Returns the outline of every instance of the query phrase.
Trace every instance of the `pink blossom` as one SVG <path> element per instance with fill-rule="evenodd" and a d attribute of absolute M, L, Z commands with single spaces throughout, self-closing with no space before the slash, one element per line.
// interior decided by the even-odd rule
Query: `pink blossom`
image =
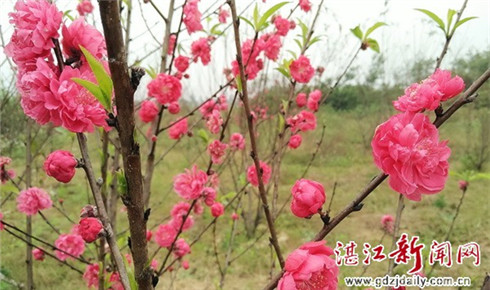
<path fill-rule="evenodd" d="M 36 59 L 33 70 L 19 72 L 16 85 L 21 96 L 21 105 L 25 114 L 36 121 L 38 124 L 43 125 L 51 121 L 56 126 L 60 126 L 61 122 L 57 108 L 59 107 L 59 100 L 51 90 L 50 85 L 52 81 L 58 79 L 58 70 L 52 62 L 47 62 L 41 58 Z"/>
<path fill-rule="evenodd" d="M 382 227 L 387 233 L 392 234 L 394 229 L 394 219 L 392 215 L 386 214 L 381 217 L 381 223 Z"/>
<path fill-rule="evenodd" d="M 174 226 L 173 226 L 169 224 L 161 224 L 155 234 L 155 242 L 161 247 L 170 247 L 172 244 L 174 240 L 177 235 L 177 231 Z"/>
<path fill-rule="evenodd" d="M 251 80 L 255 79 L 258 74 L 263 68 L 263 60 L 258 58 L 260 53 L 265 49 L 266 45 L 262 37 L 256 40 L 252 39 L 248 39 L 243 43 L 241 48 L 242 50 L 243 62 L 246 66 L 245 73 L 248 79 Z M 237 61 L 236 60 L 232 62 L 232 72 L 235 77 L 240 73 Z"/>
<path fill-rule="evenodd" d="M 304 179 L 299 179 L 294 185 L 291 190 L 292 197 L 291 208 L 292 213 L 298 217 L 304 218 L 309 217 L 319 212 L 325 202 L 326 198 L 323 185 L 315 181 Z"/>
<path fill-rule="evenodd" d="M 438 86 L 436 82 L 430 79 L 428 79 L 420 83 L 415 83 L 406 89 L 404 95 L 399 97 L 397 101 L 393 101 L 393 106 L 398 110 L 402 112 L 419 112 L 424 109 L 431 110 L 435 110 L 439 106 L 441 98 L 441 94 L 438 90 Z"/>
<path fill-rule="evenodd" d="M 168 134 L 169 134 L 170 139 L 178 140 L 179 139 L 188 133 L 188 123 L 187 118 L 184 118 L 177 122 L 169 128 Z"/>
<path fill-rule="evenodd" d="M 212 161 L 212 163 L 217 164 L 221 164 L 223 160 L 222 161 L 222 157 L 225 155 L 225 151 L 228 146 L 226 143 L 223 143 L 218 140 L 215 140 L 209 144 L 208 149 L 208 153 L 210 154 Z"/>
<path fill-rule="evenodd" d="M 179 72 L 183 73 L 188 69 L 190 60 L 189 58 L 185 56 L 180 55 L 176 58 L 175 59 L 174 66 L 176 67 Z"/>
<path fill-rule="evenodd" d="M 219 96 L 217 101 L 218 109 L 222 111 L 226 111 L 228 109 L 228 105 L 227 100 L 225 95 L 220 95 L 222 96 Z"/>
<path fill-rule="evenodd" d="M 215 189 L 211 187 L 205 187 L 203 190 L 203 194 L 204 202 L 207 206 L 211 206 L 214 204 L 217 194 Z"/>
<path fill-rule="evenodd" d="M 15 177 L 15 172 L 12 170 L 7 170 L 5 167 L 11 162 L 11 158 L 2 156 L 0 156 L 0 180 L 1 184 L 4 184 L 9 180 Z"/>
<path fill-rule="evenodd" d="M 195 214 L 200 215 L 203 213 L 204 209 L 200 201 L 197 201 L 194 206 L 193 210 Z"/>
<path fill-rule="evenodd" d="M 256 169 L 255 164 L 253 164 L 247 168 L 247 180 L 254 186 L 259 186 L 258 173 Z M 262 172 L 262 180 L 264 185 L 268 183 L 271 176 L 271 169 L 268 164 L 262 161 L 260 161 L 260 168 Z"/>
<path fill-rule="evenodd" d="M 307 97 L 305 93 L 299 93 L 296 97 L 296 103 L 299 108 L 304 107 L 307 103 Z"/>
<path fill-rule="evenodd" d="M 194 224 L 194 220 L 193 216 L 187 216 L 187 218 L 186 219 L 184 214 L 183 216 L 179 217 L 173 218 L 169 221 L 169 224 L 175 228 L 178 232 L 181 228 L 182 231 L 185 231 L 191 228 Z M 185 217 L 185 221 L 184 223 L 184 219 Z"/>
<path fill-rule="evenodd" d="M 0 231 L 4 230 L 4 226 L 5 226 L 2 221 L 3 219 L 3 213 L 0 212 Z"/>
<path fill-rule="evenodd" d="M 265 42 L 264 52 L 266 57 L 271 60 L 275 61 L 278 59 L 281 47 L 282 47 L 282 42 L 281 44 L 280 36 L 276 34 L 265 34 L 261 36 L 261 39 Z"/>
<path fill-rule="evenodd" d="M 405 94 L 397 99 L 399 100 L 393 102 L 394 107 L 398 110 L 404 112 L 404 111 L 417 112 L 425 109 L 430 110 L 435 110 L 439 105 L 441 101 L 445 101 L 457 95 L 462 92 L 465 86 L 464 82 L 461 77 L 457 76 L 451 78 L 451 71 L 437 69 L 431 76 L 420 83 L 413 84 L 405 90 Z"/>
<path fill-rule="evenodd" d="M 217 188 L 219 187 L 219 182 L 220 182 L 218 174 L 215 173 L 211 174 L 211 175 L 209 179 L 210 186 L 216 189 Z"/>
<path fill-rule="evenodd" d="M 180 111 L 180 106 L 178 102 L 173 102 L 169 104 L 167 108 L 169 112 L 169 113 L 174 114 L 178 114 Z"/>
<path fill-rule="evenodd" d="M 210 207 L 212 216 L 216 218 L 222 215 L 223 215 L 224 211 L 224 207 L 221 203 L 217 202 L 216 202 Z"/>
<path fill-rule="evenodd" d="M 43 261 L 45 256 L 45 252 L 42 249 L 36 248 L 32 250 L 32 254 L 34 259 L 39 261 Z"/>
<path fill-rule="evenodd" d="M 315 71 L 315 69 L 311 66 L 309 58 L 303 55 L 301 55 L 298 59 L 294 60 L 289 66 L 292 78 L 299 83 L 308 83 L 314 75 Z"/>
<path fill-rule="evenodd" d="M 201 14 L 198 8 L 198 6 L 199 0 L 189 0 L 186 4 L 183 9 L 183 12 L 184 16 L 183 21 L 186 27 L 189 34 L 193 34 L 192 33 L 203 29 L 203 27 L 200 21 L 201 21 Z"/>
<path fill-rule="evenodd" d="M 305 132 L 310 130 L 314 130 L 317 126 L 316 117 L 312 112 L 306 111 L 301 111 L 301 112 L 294 116 L 287 119 L 287 123 L 291 128 L 292 132 L 295 133 L 299 131 Z"/>
<path fill-rule="evenodd" d="M 431 123 L 428 117 L 421 113 L 407 113 L 392 116 L 389 120 L 378 126 L 372 141 L 373 154 L 375 163 L 384 173 L 389 175 L 389 184 L 392 189 L 404 195 L 410 200 L 421 201 L 421 194 L 434 194 L 440 192 L 444 187 L 448 174 L 448 159 L 451 152 L 447 145 L 447 141 L 439 142 L 439 136 L 437 128 Z"/>
<path fill-rule="evenodd" d="M 226 23 L 227 21 L 227 19 L 230 15 L 229 11 L 223 8 L 223 6 L 221 6 L 219 10 L 218 17 L 220 23 Z"/>
<path fill-rule="evenodd" d="M 189 262 L 187 261 L 182 261 L 182 268 L 185 270 L 189 269 Z"/>
<path fill-rule="evenodd" d="M 112 272 L 112 273 L 109 279 L 110 284 L 110 288 L 108 289 L 115 290 L 125 290 L 125 289 L 120 280 L 120 276 L 118 272 Z"/>
<path fill-rule="evenodd" d="M 98 287 L 98 277 L 100 269 L 99 268 L 99 264 L 97 263 L 93 263 L 95 264 L 90 264 L 86 266 L 85 271 L 83 275 L 83 279 L 84 279 L 86 283 L 88 288 L 92 287 L 92 286 L 96 288 Z"/>
<path fill-rule="evenodd" d="M 243 136 L 239 133 L 233 133 L 230 138 L 229 145 L 231 150 L 243 150 L 245 147 L 245 140 Z"/>
<path fill-rule="evenodd" d="M 187 200 L 191 200 L 199 198 L 205 185 L 207 181 L 207 174 L 203 171 L 198 169 L 194 164 L 191 170 L 187 169 L 186 168 L 185 173 L 181 173 L 174 177 L 174 189 L 178 195 Z"/>
<path fill-rule="evenodd" d="M 151 100 L 146 100 L 142 102 L 141 107 L 139 111 L 139 116 L 142 121 L 146 123 L 152 122 L 155 119 L 159 112 L 158 106 Z"/>
<path fill-rule="evenodd" d="M 79 70 L 66 66 L 60 76 L 59 80 L 54 79 L 51 83 L 51 88 L 57 101 L 50 104 L 56 114 L 51 114 L 51 120 L 55 125 L 59 123 L 68 130 L 76 133 L 89 132 L 93 132 L 95 126 L 101 126 L 108 130 L 109 128 L 106 122 L 107 115 L 105 110 L 98 100 L 88 91 L 80 85 L 71 80 L 74 78 L 81 78 L 87 80 L 94 81 L 94 77 L 92 72 L 87 70 L 83 72 Z"/>
<path fill-rule="evenodd" d="M 182 238 L 179 238 L 175 243 L 173 251 L 174 255 L 178 258 L 181 258 L 190 253 L 190 247 L 188 243 Z"/>
<path fill-rule="evenodd" d="M 191 44 L 191 51 L 193 58 L 193 62 L 197 62 L 198 59 L 200 59 L 203 65 L 207 65 L 210 62 L 211 58 L 211 48 L 206 37 L 202 37 L 195 41 Z"/>
<path fill-rule="evenodd" d="M 276 34 L 280 36 L 286 36 L 289 31 L 291 25 L 290 24 L 289 20 L 278 15 L 279 16 L 275 16 L 273 22 L 275 26 L 276 30 Z"/>
<path fill-rule="evenodd" d="M 80 211 L 80 218 L 91 217 L 97 217 L 98 215 L 98 211 L 96 206 L 92 205 L 85 205 Z"/>
<path fill-rule="evenodd" d="M 62 21 L 62 17 L 63 13 L 57 9 L 56 5 L 44 0 L 38 1 L 31 0 L 23 1 L 18 0 L 15 5 L 15 12 L 9 13 L 10 22 L 15 28 L 10 41 L 5 48 L 5 53 L 13 59 L 21 71 L 24 71 L 27 63 L 32 61 L 37 58 L 43 58 L 51 56 L 51 50 L 54 46 L 52 39 L 58 39 L 59 35 L 58 31 Z"/>
<path fill-rule="evenodd" d="M 291 136 L 289 141 L 288 143 L 288 147 L 292 149 L 296 149 L 297 148 L 301 145 L 302 141 L 302 139 L 301 135 L 297 134 Z"/>
<path fill-rule="evenodd" d="M 146 233 L 146 238 L 147 242 L 150 242 L 152 238 L 153 234 L 151 230 L 147 230 Z"/>
<path fill-rule="evenodd" d="M 182 87 L 179 79 L 173 76 L 161 73 L 153 80 L 147 85 L 148 91 L 148 95 L 156 98 L 159 103 L 163 105 L 174 102 L 178 101 L 181 96 L 181 91 Z"/>
<path fill-rule="evenodd" d="M 56 250 L 55 253 L 59 260 L 65 261 L 68 258 L 76 257 L 80 257 L 83 253 L 85 249 L 85 244 L 83 239 L 80 235 L 74 234 L 61 234 L 55 242 L 55 246 L 62 251 Z"/>
<path fill-rule="evenodd" d="M 469 184 L 470 183 L 464 180 L 459 180 L 458 182 L 458 186 L 460 190 L 465 191 L 467 190 Z"/>
<path fill-rule="evenodd" d="M 81 45 L 83 47 L 98 59 L 101 59 L 107 55 L 105 39 L 101 33 L 93 26 L 85 22 L 83 17 L 81 17 L 72 22 L 69 26 L 63 25 L 62 30 L 62 35 L 63 37 L 61 42 L 65 58 L 71 62 L 75 63 L 77 67 L 83 66 L 87 69 L 90 69 L 80 48 Z M 81 63 L 77 62 L 81 61 Z"/>
<path fill-rule="evenodd" d="M 314 112 L 318 111 L 319 105 L 318 101 L 312 100 L 314 99 L 309 98 L 307 102 L 307 108 L 312 111 Z"/>
<path fill-rule="evenodd" d="M 216 109 L 212 111 L 212 112 L 208 117 L 206 124 L 211 133 L 216 134 L 217 134 L 220 132 L 222 124 L 223 124 L 223 119 L 221 115 L 219 110 Z"/>
<path fill-rule="evenodd" d="M 169 37 L 169 42 L 167 52 L 168 55 L 172 55 L 175 47 L 175 45 L 177 38 L 175 34 L 171 34 Z"/>
<path fill-rule="evenodd" d="M 445 101 L 456 96 L 464 90 L 465 86 L 464 82 L 462 78 L 458 76 L 451 78 L 451 71 L 438 69 L 429 77 L 437 83 L 439 92 L 441 93 L 441 101 Z"/>
<path fill-rule="evenodd" d="M 299 4 L 301 9 L 302 10 L 306 12 L 309 12 L 311 9 L 311 4 L 309 0 L 299 0 Z"/>
<path fill-rule="evenodd" d="M 80 15 L 80 16 L 84 16 L 86 14 L 92 13 L 92 12 L 94 8 L 90 0 L 82 0 L 77 6 L 76 8 Z"/>
<path fill-rule="evenodd" d="M 78 227 L 78 234 L 82 237 L 85 242 L 90 243 L 94 241 L 100 237 L 104 232 L 104 230 L 101 222 L 99 219 L 92 217 L 87 217 L 89 218 L 84 218 L 80 219 Z"/>
<path fill-rule="evenodd" d="M 311 99 L 313 101 L 318 102 L 320 101 L 322 96 L 322 92 L 319 90 L 317 89 L 309 93 L 309 99 Z"/>
<path fill-rule="evenodd" d="M 150 268 L 156 271 L 158 270 L 158 261 L 156 259 L 152 259 L 152 262 L 150 264 Z"/>
<path fill-rule="evenodd" d="M 42 189 L 36 187 L 32 187 L 28 189 L 21 191 L 17 198 L 17 209 L 22 212 L 29 216 L 37 213 L 38 211 L 50 208 L 52 206 L 52 202 L 49 194 Z"/>
<path fill-rule="evenodd" d="M 77 161 L 71 152 L 63 150 L 57 150 L 48 155 L 48 156 L 44 163 L 43 168 L 47 175 L 53 177 L 58 181 L 64 183 L 69 183 L 74 176 L 76 171 Z"/>
<path fill-rule="evenodd" d="M 216 109 L 220 109 L 219 108 L 218 100 L 207 100 L 207 101 L 203 103 L 203 104 L 199 109 L 200 112 L 204 118 L 209 118 L 211 114 L 215 111 L 215 107 Z"/>
<path fill-rule="evenodd" d="M 238 220 L 239 219 L 239 215 L 235 212 L 233 212 L 231 216 L 231 219 L 234 220 Z"/>
<path fill-rule="evenodd" d="M 303 244 L 300 248 L 295 250 L 287 257 L 284 270 L 285 272 L 278 284 L 277 290 L 309 289 L 337 290 L 339 269 L 334 260 L 330 256 L 334 254 L 332 249 L 324 245 L 326 241 L 319 241 L 317 242 L 310 242 Z"/>
<path fill-rule="evenodd" d="M 193 226 L 194 222 L 193 218 L 189 214 L 190 209 L 191 205 L 189 203 L 183 202 L 179 202 L 172 208 L 171 212 L 172 220 L 168 223 L 171 224 L 177 230 L 178 230 L 182 227 L 182 230 L 186 230 L 191 228 Z M 184 225 L 182 226 L 182 221 L 183 223 L 184 218 L 186 218 Z"/>

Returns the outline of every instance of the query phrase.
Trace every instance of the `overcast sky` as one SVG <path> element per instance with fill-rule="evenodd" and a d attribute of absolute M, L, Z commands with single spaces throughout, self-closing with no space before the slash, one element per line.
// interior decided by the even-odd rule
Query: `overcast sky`
<path fill-rule="evenodd" d="M 442 49 L 444 38 L 440 30 L 424 15 L 413 8 L 422 8 L 431 10 L 445 20 L 448 8 L 459 10 L 464 0 L 326 0 L 314 33 L 322 37 L 322 41 L 313 45 L 307 54 L 311 59 L 314 66 L 322 66 L 326 68 L 325 77 L 334 77 L 339 75 L 358 46 L 357 40 L 348 30 L 359 24 L 365 28 L 378 21 L 386 22 L 388 26 L 381 28 L 371 35 L 380 43 L 381 53 L 386 60 L 383 69 L 385 73 L 385 81 L 390 81 L 414 61 L 423 58 L 436 59 Z M 472 51 L 490 51 L 490 0 L 469 0 L 463 17 L 475 16 L 479 17 L 461 26 L 455 34 L 442 67 L 450 69 L 451 61 Z M 234 56 L 235 51 L 231 33 L 226 37 L 221 38 L 212 46 L 212 62 L 209 66 L 193 65 L 190 69 L 191 80 L 184 80 L 185 94 L 189 97 L 199 99 L 205 98 L 221 84 L 225 82 L 222 73 L 223 67 L 228 66 Z M 133 0 L 132 33 L 132 40 L 130 48 L 130 63 L 156 49 L 163 36 L 165 25 L 150 4 L 143 4 L 141 0 Z M 0 0 L 0 24 L 5 42 L 9 41 L 13 28 L 8 22 L 8 12 L 12 11 L 15 0 Z M 249 18 L 255 4 L 248 5 L 253 2 L 258 2 L 260 12 L 281 1 L 266 1 L 238 0 L 238 12 L 245 11 L 244 16 Z M 362 81 L 375 53 L 371 51 L 363 51 L 356 60 L 354 65 L 361 68 L 357 80 Z M 200 0 L 199 9 L 206 15 L 218 8 L 224 1 Z M 205 35 L 204 31 L 190 35 L 184 33 L 180 43 L 189 53 L 190 42 Z M 145 59 L 143 66 L 159 67 L 159 50 Z M 293 19 L 300 19 L 307 24 L 311 22 L 314 12 L 306 13 L 298 10 L 293 15 Z M 5 55 L 1 52 L 0 57 L 2 80 L 4 83 L 10 74 L 5 59 Z M 58 7 L 62 10 L 74 10 L 78 1 L 57 0 Z M 289 40 L 285 44 L 285 49 L 298 50 L 297 46 L 290 40 L 299 32 L 299 28 L 288 35 Z M 166 16 L 168 1 L 153 0 Z M 98 10 L 87 20 L 100 28 Z M 287 16 L 290 9 L 296 5 L 297 0 L 292 0 L 282 11 L 282 16 Z M 272 69 L 277 66 L 272 62 L 269 66 L 269 75 L 280 80 L 281 76 Z M 210 22 L 203 21 L 205 27 L 210 27 L 217 23 L 217 16 L 213 15 Z M 242 41 L 253 34 L 242 25 Z M 181 13 L 180 9 L 175 13 L 176 19 L 172 32 L 177 29 L 176 25 Z M 312 1 L 314 11 L 320 1 Z M 142 11 L 147 22 L 146 26 L 142 17 Z M 281 56 L 290 57 L 285 51 Z M 96 7 L 97 0 L 91 0 Z M 76 16 L 76 12 L 72 11 L 71 15 Z"/>

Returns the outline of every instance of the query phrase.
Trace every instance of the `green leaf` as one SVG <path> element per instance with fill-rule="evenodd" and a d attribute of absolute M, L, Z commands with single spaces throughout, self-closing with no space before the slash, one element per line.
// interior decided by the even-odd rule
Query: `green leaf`
<path fill-rule="evenodd" d="M 309 43 L 308 46 L 309 47 L 315 43 L 321 40 L 321 37 L 319 36 L 315 36 L 317 37 L 312 38 Z"/>
<path fill-rule="evenodd" d="M 258 6 L 256 3 L 253 13 L 254 26 L 256 29 L 260 26 L 258 26 L 259 19 L 259 15 Z"/>
<path fill-rule="evenodd" d="M 110 104 L 111 103 L 107 103 L 107 101 L 103 93 L 98 85 L 87 80 L 79 78 L 72 78 L 71 80 L 80 85 L 89 91 L 106 109 Z"/>
<path fill-rule="evenodd" d="M 442 19 L 437 16 L 437 15 L 430 11 L 425 9 L 414 9 L 421 12 L 427 15 L 428 16 L 434 21 L 438 24 L 439 28 L 445 32 L 446 35 L 447 33 L 445 27 L 445 25 L 442 20 Z"/>
<path fill-rule="evenodd" d="M 124 173 L 121 169 L 120 171 L 116 171 L 117 183 L 118 192 L 123 195 L 126 195 L 128 190 L 127 183 Z"/>
<path fill-rule="evenodd" d="M 106 108 L 107 111 L 112 111 L 111 104 L 113 85 L 112 79 L 106 71 L 102 63 L 95 58 L 91 53 L 82 46 L 80 48 L 86 59 L 94 75 L 103 94 L 104 100 L 105 101 L 101 101 L 102 105 Z"/>
<path fill-rule="evenodd" d="M 216 24 L 211 28 L 210 33 L 215 35 L 219 35 L 223 34 L 223 31 L 219 30 L 218 28 L 221 24 L 222 23 L 217 23 L 219 24 Z"/>
<path fill-rule="evenodd" d="M 277 67 L 279 68 L 274 68 L 282 74 L 287 78 L 290 79 L 290 75 L 288 71 L 285 69 L 281 67 Z"/>
<path fill-rule="evenodd" d="M 306 41 L 308 32 L 308 27 L 300 20 L 298 20 L 298 24 L 300 27 L 302 31 L 302 44 L 301 49 L 306 45 Z"/>
<path fill-rule="evenodd" d="M 270 17 L 278 10 L 285 5 L 289 3 L 287 2 L 282 2 L 275 5 L 269 9 L 263 14 L 258 23 L 257 27 L 257 31 L 261 31 L 261 30 L 266 27 L 263 27 L 266 23 L 269 17 Z"/>
<path fill-rule="evenodd" d="M 251 26 L 253 30 L 255 30 L 255 26 L 254 25 L 251 21 L 246 18 L 242 16 L 239 16 L 238 18 L 244 21 Z"/>
<path fill-rule="evenodd" d="M 447 23 L 448 31 L 451 26 L 453 17 L 457 12 L 457 11 L 452 9 L 448 9 L 447 16 Z"/>
<path fill-rule="evenodd" d="M 302 49 L 302 45 L 300 41 L 298 39 L 294 39 L 295 42 L 298 46 L 300 50 Z"/>
<path fill-rule="evenodd" d="M 350 29 L 353 34 L 360 40 L 364 39 L 363 38 L 363 34 L 360 28 L 360 25 L 356 26 L 355 28 L 351 29 Z"/>
<path fill-rule="evenodd" d="M 237 88 L 238 92 L 242 92 L 242 84 L 240 75 L 238 75 L 235 77 L 236 85 L 237 83 Z"/>
<path fill-rule="evenodd" d="M 63 17 L 67 17 L 68 18 L 72 21 L 74 21 L 74 17 L 71 16 L 70 13 L 72 10 L 67 10 L 63 13 Z"/>
<path fill-rule="evenodd" d="M 371 39 L 367 39 L 366 41 L 369 47 L 373 50 L 378 53 L 380 52 L 379 45 L 376 40 L 369 38 Z"/>
<path fill-rule="evenodd" d="M 207 144 L 209 141 L 209 137 L 207 133 L 204 129 L 199 129 L 197 133 L 200 138 L 202 139 L 205 144 Z"/>
<path fill-rule="evenodd" d="M 289 108 L 288 104 L 289 104 L 287 100 L 281 100 L 282 106 L 285 112 L 287 113 Z"/>
<path fill-rule="evenodd" d="M 147 68 L 145 68 L 146 73 L 153 79 L 155 79 L 157 74 L 157 72 L 155 68 L 151 67 Z"/>
<path fill-rule="evenodd" d="M 452 31 L 453 31 L 454 34 L 454 32 L 457 28 L 466 22 L 473 19 L 477 18 L 479 17 L 474 17 L 474 16 L 472 17 L 468 17 L 461 20 L 456 23 Z"/>
<path fill-rule="evenodd" d="M 232 199 L 236 194 L 236 192 L 232 192 L 234 191 L 227 193 L 227 194 L 220 197 L 219 200 L 221 203 L 225 203 L 227 201 Z"/>
<path fill-rule="evenodd" d="M 284 118 L 282 114 L 278 114 L 279 121 L 278 126 L 278 131 L 281 132 L 283 131 L 285 126 L 285 122 Z"/>
<path fill-rule="evenodd" d="M 368 37 L 373 31 L 382 26 L 384 26 L 387 24 L 383 22 L 378 22 L 376 23 L 372 26 L 366 30 L 366 32 L 364 36 L 364 39 L 367 39 Z"/>
<path fill-rule="evenodd" d="M 292 55 L 294 59 L 297 59 L 297 55 L 294 51 L 290 50 L 287 50 L 287 52 L 288 52 Z"/>

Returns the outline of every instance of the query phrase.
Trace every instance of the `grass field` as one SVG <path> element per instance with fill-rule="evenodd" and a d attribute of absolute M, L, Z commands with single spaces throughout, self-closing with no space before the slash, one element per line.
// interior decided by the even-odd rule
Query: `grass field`
<path fill-rule="evenodd" d="M 325 105 L 318 114 L 319 124 L 326 124 L 325 136 L 320 150 L 306 177 L 321 182 L 326 188 L 328 203 L 335 181 L 337 185 L 335 197 L 332 203 L 332 214 L 342 209 L 379 172 L 372 161 L 369 143 L 375 127 L 393 112 L 373 112 L 369 110 L 338 112 Z M 479 180 L 470 184 L 450 240 L 453 245 L 453 256 L 457 245 L 473 241 L 481 245 L 481 265 L 475 268 L 468 259 L 463 265 L 455 265 L 449 269 L 438 267 L 434 272 L 434 276 L 471 277 L 474 289 L 480 289 L 486 272 L 490 272 L 490 215 L 489 194 L 490 180 Z M 426 246 L 423 259 L 427 266 L 428 247 L 433 239 L 442 241 L 448 229 L 461 195 L 458 185 L 458 178 L 450 176 L 445 188 L 441 193 L 431 196 L 424 196 L 421 202 L 407 201 L 401 224 L 401 231 L 412 235 L 418 235 Z M 367 198 L 361 211 L 352 214 L 326 238 L 328 246 L 334 248 L 337 241 L 377 244 L 383 234 L 380 224 L 380 217 L 385 214 L 396 214 L 398 195 L 384 183 Z M 153 184 L 152 211 L 149 222 L 150 226 L 158 224 L 168 213 L 172 205 L 179 200 L 176 194 L 170 191 L 172 178 L 177 173 L 182 172 L 199 153 L 198 145 L 204 148 L 195 134 L 179 144 L 156 170 Z M 219 275 L 213 252 L 213 235 L 209 230 L 194 247 L 188 258 L 191 268 L 186 271 L 178 269 L 161 277 L 157 289 L 217 289 Z M 268 243 L 268 235 L 264 235 L 253 247 L 231 265 L 223 289 L 261 289 L 267 282 L 271 272 L 271 249 Z M 452 152 L 450 160 L 451 170 L 458 171 L 463 169 L 470 147 L 477 143 L 480 126 L 475 105 L 470 104 L 467 108 L 463 108 L 440 129 L 441 139 L 448 139 Z M 34 184 L 47 189 L 54 195 L 53 200 L 63 198 L 65 211 L 75 220 L 81 207 L 88 202 L 88 189 L 82 172 L 78 172 L 74 180 L 69 185 L 60 185 L 45 177 L 39 166 L 44 158 L 38 158 Z M 280 244 L 285 255 L 313 237 L 322 225 L 321 219 L 304 220 L 294 217 L 287 208 L 276 222 Z M 38 289 L 84 289 L 85 285 L 79 274 L 46 257 L 44 262 L 34 261 L 35 281 Z M 288 152 L 283 164 L 279 200 L 279 205 L 288 198 L 290 188 L 302 173 L 310 158 L 320 134 L 320 129 L 304 136 L 303 145 L 297 150 Z M 3 231 L 0 235 L 1 250 L 0 259 L 1 272 L 9 278 L 19 282 L 25 281 L 25 245 Z M 231 228 L 230 209 L 218 221 L 217 247 L 222 263 L 228 247 L 228 235 Z M 45 147 L 45 152 L 55 149 L 70 149 L 74 152 L 79 152 L 73 135 L 66 133 L 56 133 L 55 137 Z M 7 221 L 23 228 L 26 218 L 15 210 L 15 200 L 11 199 L 1 209 Z M 34 218 L 33 234 L 52 243 L 57 237 L 37 214 Z M 240 221 L 234 244 L 233 253 L 239 253 L 253 243 L 256 238 L 248 238 Z M 44 212 L 51 222 L 63 232 L 68 232 L 72 225 L 54 208 Z M 202 217 L 196 217 L 196 226 L 182 235 L 190 241 L 212 219 L 207 208 Z M 343 277 L 360 275 L 363 266 L 351 267 L 341 266 L 338 286 L 344 290 Z M 379 263 L 374 262 L 368 269 L 365 276 L 384 276 L 388 267 L 387 260 Z M 233 191 L 230 175 L 222 177 L 220 195 Z M 22 172 L 22 157 L 20 148 L 13 166 L 18 172 Z M 9 184 L 1 187 L 2 199 L 15 189 Z M 117 230 L 124 231 L 126 217 L 120 212 Z M 92 244 L 85 253 L 85 257 L 95 257 L 95 248 Z M 409 270 L 408 266 L 395 267 L 395 273 L 402 274 Z M 196 160 L 201 168 L 207 165 L 208 160 L 205 156 Z M 0 281 L 0 290 L 16 288 Z M 384 237 L 383 244 L 389 249 L 392 238 Z M 264 222 L 258 227 L 256 236 L 266 229 Z M 166 251 L 161 251 L 157 259 L 160 263 Z M 83 271 L 84 265 L 73 262 L 75 266 Z M 91 156 L 96 161 L 98 152 L 94 150 Z M 154 251 L 156 245 L 152 241 L 150 253 Z M 159 151 L 170 144 L 165 141 Z M 356 251 L 362 256 L 362 247 Z M 487 161 L 483 168 L 489 170 Z"/>

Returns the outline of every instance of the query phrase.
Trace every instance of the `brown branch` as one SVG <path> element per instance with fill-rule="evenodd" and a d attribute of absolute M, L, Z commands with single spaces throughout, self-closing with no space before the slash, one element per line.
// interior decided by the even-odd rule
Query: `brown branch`
<path fill-rule="evenodd" d="M 9 230 L 10 229 L 5 229 L 5 231 L 14 237 L 22 241 L 32 248 L 35 248 L 40 250 L 47 255 L 52 258 L 65 265 L 66 266 L 82 275 L 84 274 L 82 271 L 76 268 L 65 261 L 63 261 L 59 259 L 54 255 L 35 245 L 27 239 L 25 239 Z"/>
<path fill-rule="evenodd" d="M 401 193 L 399 196 L 395 222 L 392 239 L 392 243 L 391 247 L 390 252 L 393 252 L 396 246 L 396 243 L 399 238 L 399 232 L 401 221 L 402 213 L 405 207 L 404 201 L 404 197 Z M 389 259 L 388 271 L 388 275 L 392 277 L 394 267 L 395 267 L 394 259 Z"/>
<path fill-rule="evenodd" d="M 29 214 L 26 218 L 26 246 L 26 264 L 27 284 L 26 286 L 28 290 L 35 289 L 33 273 L 33 261 L 32 248 L 31 244 L 32 242 L 31 238 L 32 232 L 32 218 Z M 25 182 L 26 188 L 31 188 L 32 162 L 32 154 L 31 150 L 32 140 L 31 132 L 32 126 L 32 120 L 28 118 L 26 128 L 26 164 L 25 168 L 26 170 Z"/>
<path fill-rule="evenodd" d="M 130 290 L 130 285 L 123 259 L 118 247 L 116 239 L 106 211 L 105 204 L 95 177 L 88 152 L 88 148 L 86 138 L 83 133 L 77 133 L 77 138 L 83 160 L 83 167 L 97 207 L 100 219 L 106 232 L 106 237 L 115 261 L 125 290 Z"/>
<path fill-rule="evenodd" d="M 116 126 L 119 136 L 125 176 L 128 190 L 123 199 L 127 209 L 131 238 L 131 249 L 134 265 L 135 278 L 140 290 L 152 289 L 152 274 L 148 262 L 148 252 L 146 236 L 146 222 L 144 214 L 143 183 L 139 146 L 134 139 L 135 124 L 134 115 L 134 90 L 130 81 L 125 50 L 119 9 L 117 1 L 99 1 L 100 13 L 107 47 L 110 71 L 114 83 L 115 101 L 117 109 Z M 129 289 L 129 281 L 126 273 L 120 273 L 121 278 Z M 118 248 L 113 236 L 108 238 L 109 246 Z M 118 267 L 122 261 L 122 257 L 115 257 Z M 107 227 L 111 228 L 110 222 Z"/>
<path fill-rule="evenodd" d="M 455 30 L 455 24 L 452 29 L 451 32 L 447 31 L 448 34 L 445 35 L 446 39 L 443 49 L 439 57 L 437 58 L 435 71 L 436 70 L 440 67 L 440 66 L 443 59 L 447 52 L 449 44 L 454 34 Z M 454 23 L 456 24 L 460 19 L 464 10 L 465 10 L 468 0 L 465 0 L 460 10 L 458 11 L 456 19 Z M 450 23 L 447 23 L 448 27 L 446 28 L 450 29 L 449 28 Z"/>
<path fill-rule="evenodd" d="M 241 44 L 240 40 L 239 23 L 234 0 L 230 0 L 228 3 L 231 9 L 235 40 L 235 44 L 237 52 L 237 61 L 240 72 L 240 78 L 242 89 L 241 96 L 245 111 L 247 120 L 252 151 L 251 153 L 256 169 L 258 177 L 260 197 L 261 197 L 262 205 L 264 211 L 271 236 L 270 240 L 276 253 L 281 268 L 284 268 L 284 260 L 279 245 L 272 215 L 270 211 L 267 198 L 262 175 L 257 148 L 255 131 L 249 101 L 247 83 L 245 76 L 244 66 L 242 60 Z"/>

